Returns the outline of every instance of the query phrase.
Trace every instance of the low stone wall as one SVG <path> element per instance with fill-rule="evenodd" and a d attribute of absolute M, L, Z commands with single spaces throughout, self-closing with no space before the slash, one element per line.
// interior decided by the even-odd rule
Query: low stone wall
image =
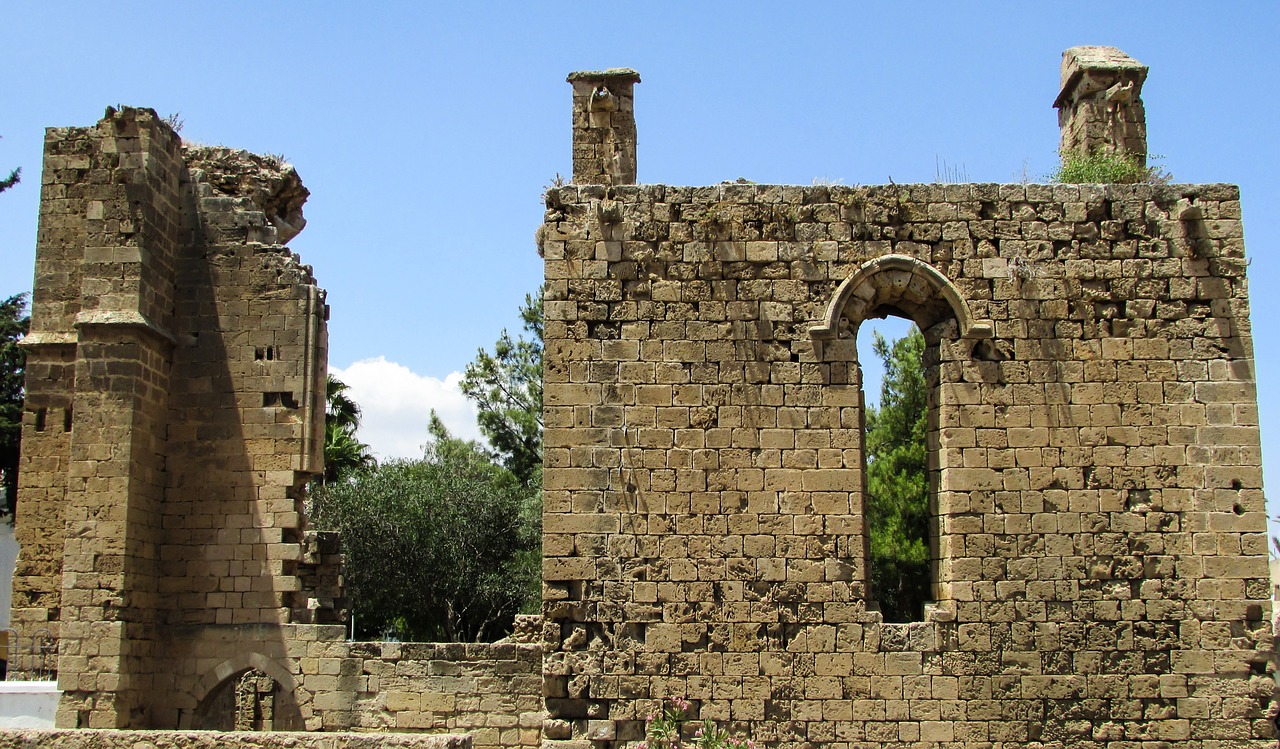
<path fill-rule="evenodd" d="M 500 643 L 350 643 L 349 660 L 357 662 L 363 688 L 354 701 L 352 729 L 366 731 L 450 731 L 471 733 L 475 748 L 539 746 L 543 709 L 541 694 L 541 644 L 504 642 Z"/>
<path fill-rule="evenodd" d="M 0 749 L 155 749 L 294 749 L 391 749 L 401 747 L 416 749 L 472 749 L 471 736 L 454 734 L 367 734 L 345 733 L 169 731 L 131 731 L 88 729 L 7 730 L 0 732 Z"/>

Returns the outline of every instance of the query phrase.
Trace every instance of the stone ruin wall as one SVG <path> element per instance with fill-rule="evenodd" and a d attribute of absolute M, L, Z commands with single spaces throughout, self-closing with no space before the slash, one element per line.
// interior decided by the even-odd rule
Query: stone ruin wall
<path fill-rule="evenodd" d="M 240 151 L 187 149 L 149 110 L 112 111 L 96 128 L 50 130 L 33 309 L 15 622 L 61 630 L 62 724 L 140 728 L 265 727 L 332 731 L 470 731 L 477 745 L 601 749 L 640 741 L 645 717 L 667 696 L 688 696 L 699 716 L 771 746 L 902 744 L 1261 747 L 1274 741 L 1265 523 L 1238 189 L 1231 186 L 916 185 L 858 188 L 729 184 L 707 187 L 635 186 L 634 70 L 574 74 L 574 185 L 551 190 L 539 244 L 546 258 L 546 467 L 544 481 L 544 618 L 523 621 L 515 641 L 481 646 L 344 642 L 336 538 L 308 533 L 298 500 L 305 477 L 316 470 L 324 364 L 323 300 L 308 271 L 281 244 L 298 229 L 303 189 L 290 170 Z M 862 321 L 888 313 L 915 319 L 927 337 L 934 600 L 921 623 L 884 624 L 865 580 L 863 397 L 854 337 Z M 1108 75 L 1137 76 L 1133 61 L 1093 49 L 1067 53 L 1063 81 L 1064 142 L 1133 151 L 1114 134 L 1144 135 L 1139 78 L 1119 110 L 1082 103 Z M 0 734 L 0 741 L 59 746 L 276 746 L 282 734 L 62 731 Z M 329 734 L 335 747 L 420 745 L 428 736 Z M 1116 111 L 1125 128 L 1092 128 L 1076 119 Z"/>
<path fill-rule="evenodd" d="M 728 184 L 706 187 L 635 185 L 609 178 L 608 164 L 586 164 L 579 180 L 577 143 L 622 135 L 575 133 L 575 185 L 550 190 L 539 244 L 546 258 L 544 547 L 546 746 L 579 749 L 635 743 L 663 698 L 681 696 L 735 734 L 777 746 L 927 744 L 972 746 L 1272 746 L 1275 740 L 1265 514 L 1239 194 L 1234 186 L 940 184 L 866 187 Z M 867 582 L 862 384 L 854 338 L 862 321 L 887 314 L 913 319 L 926 335 L 933 601 L 920 623 L 884 623 Z M 618 72 L 573 75 L 575 108 L 593 104 L 578 88 L 611 89 Z M 575 128 L 598 127 L 588 112 L 574 112 Z"/>
<path fill-rule="evenodd" d="M 467 733 L 476 749 L 538 746 L 544 717 L 541 695 L 541 645 L 529 632 L 498 643 L 406 643 L 345 641 L 342 626 L 286 625 L 267 646 L 257 645 L 252 651 L 220 627 L 204 631 L 198 641 L 186 645 L 180 655 L 197 663 L 203 678 L 191 689 L 201 700 L 203 712 L 184 713 L 177 724 L 154 726 L 162 728 L 233 730 L 235 718 L 245 711 L 230 707 L 237 680 L 248 669 L 262 672 L 278 685 L 266 703 L 274 717 L 271 730 L 300 731 L 406 733 Z M 526 617 L 525 631 L 538 617 Z"/>
<path fill-rule="evenodd" d="M 337 535 L 307 530 L 302 506 L 306 481 L 322 469 L 327 307 L 313 276 L 283 244 L 300 231 L 306 191 L 292 168 L 273 159 L 221 147 L 186 147 L 152 110 L 110 110 L 97 126 L 48 131 L 29 352 L 18 534 L 22 552 L 14 582 L 14 624 L 25 637 L 42 629 L 61 639 L 57 670 L 63 697 L 57 720 L 64 727 L 316 731 L 469 732 L 468 746 L 537 746 L 543 718 L 538 618 L 523 623 L 514 642 L 470 645 L 346 642 Z M 91 733 L 92 741 L 135 741 L 127 734 Z M 163 741 L 186 742 L 185 734 L 155 734 Z M 72 733 L 43 739 L 75 743 Z"/>
<path fill-rule="evenodd" d="M 470 734 L 476 747 L 539 747 L 544 716 L 542 697 L 542 651 L 541 642 L 517 641 L 490 643 L 350 643 L 347 663 L 364 677 L 351 704 L 351 729 L 365 731 L 444 731 Z"/>
<path fill-rule="evenodd" d="M 24 340 L 29 356 L 17 537 L 22 549 L 14 585 L 14 624 L 24 635 L 46 627 L 61 639 L 58 676 L 64 697 L 58 723 L 71 727 L 176 726 L 180 712 L 196 709 L 189 687 L 205 674 L 202 663 L 176 656 L 208 627 L 228 627 L 242 647 L 280 636 L 270 625 L 337 621 L 337 556 L 324 537 L 303 538 L 302 485 L 322 464 L 327 308 L 309 270 L 282 244 L 302 227 L 300 208 L 307 194 L 291 167 L 225 148 L 187 148 L 151 110 L 111 110 L 95 127 L 51 129 L 47 135 L 31 334 Z"/>

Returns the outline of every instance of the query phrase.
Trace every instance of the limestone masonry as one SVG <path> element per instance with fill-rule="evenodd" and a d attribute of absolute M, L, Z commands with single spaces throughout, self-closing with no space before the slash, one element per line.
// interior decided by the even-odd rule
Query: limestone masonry
<path fill-rule="evenodd" d="M 727 184 L 699 188 L 629 184 L 577 159 L 573 185 L 550 190 L 540 242 L 546 261 L 544 600 L 547 749 L 637 742 L 662 697 L 680 696 L 736 734 L 778 746 L 1274 746 L 1265 520 L 1239 197 L 1235 186 L 947 184 L 866 187 Z M 862 383 L 854 339 L 863 321 L 888 314 L 913 319 L 927 338 L 933 601 L 921 623 L 884 624 L 867 581 Z M 1114 49 L 1076 48 L 1064 56 L 1063 149 L 1146 152 L 1140 88 L 1146 69 Z M 616 74 L 574 73 L 574 143 L 623 141 L 634 127 L 622 106 L 598 123 L 586 87 L 614 91 Z"/>
<path fill-rule="evenodd" d="M 307 194 L 291 167 L 225 148 L 183 149 L 177 136 L 149 110 L 111 110 L 96 127 L 52 129 L 47 134 L 31 333 L 24 342 L 29 352 L 18 530 L 21 556 L 14 584 L 14 620 L 20 631 L 49 626 L 60 635 L 59 681 L 64 693 L 59 724 L 97 727 L 175 725 L 190 683 L 205 674 L 193 651 L 209 631 L 251 647 L 264 636 L 256 627 L 314 620 L 320 592 L 305 585 L 317 579 L 300 517 L 301 487 L 322 461 L 327 306 L 308 269 L 281 244 L 302 228 L 301 206 Z"/>
<path fill-rule="evenodd" d="M 282 244 L 302 230 L 306 191 L 293 168 L 274 159 L 225 148 L 187 147 L 151 109 L 108 110 L 95 127 L 50 129 L 47 135 L 31 333 L 24 341 L 29 357 L 17 538 L 22 551 L 14 584 L 14 623 L 23 635 L 45 629 L 59 636 L 58 681 L 64 693 L 56 720 L 63 727 L 174 729 L 468 731 L 475 747 L 536 745 L 541 718 L 539 646 L 526 642 L 464 646 L 346 642 L 337 534 L 309 531 L 302 511 L 306 482 L 322 470 L 327 306 L 310 270 Z"/>
<path fill-rule="evenodd" d="M 668 697 L 688 698 L 696 715 L 769 747 L 852 749 L 907 745 L 988 748 L 1232 749 L 1274 747 L 1276 706 L 1264 498 L 1239 192 L 1233 185 L 928 184 L 863 187 L 725 184 L 703 187 L 636 185 L 635 70 L 572 73 L 573 183 L 549 189 L 538 245 L 546 261 L 543 616 L 522 618 L 510 640 L 493 644 L 347 643 L 339 539 L 309 529 L 302 509 L 307 479 L 321 470 L 327 307 L 309 269 L 282 244 L 301 229 L 305 190 L 290 166 L 237 150 L 187 147 L 151 110 L 110 110 L 97 126 L 48 131 L 28 370 L 13 620 L 25 634 L 47 627 L 59 636 L 60 727 L 170 730 L 0 734 L 0 747 L 420 746 L 392 735 L 281 738 L 273 733 L 185 733 L 174 729 L 441 732 L 448 746 L 622 749 L 643 740 L 646 718 Z M 868 580 L 863 385 L 855 341 L 862 322 L 889 314 L 913 320 L 925 335 L 933 598 L 921 622 L 885 624 Z M 1111 152 L 1145 160 L 1144 67 L 1115 48 L 1079 47 L 1065 52 L 1058 107 L 1064 153 Z"/>

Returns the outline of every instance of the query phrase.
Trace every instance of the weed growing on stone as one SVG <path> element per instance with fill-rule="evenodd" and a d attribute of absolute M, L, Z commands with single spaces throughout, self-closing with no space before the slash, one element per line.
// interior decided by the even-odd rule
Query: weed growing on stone
<path fill-rule="evenodd" d="M 180 111 L 178 112 L 174 112 L 163 118 L 163 122 L 171 128 L 175 134 L 180 134 L 185 124 Z"/>
<path fill-rule="evenodd" d="M 1164 185 L 1172 182 L 1172 176 L 1157 166 L 1145 166 L 1137 159 L 1126 154 L 1095 152 L 1088 154 L 1069 153 L 1063 157 L 1061 167 L 1048 178 L 1053 182 L 1071 184 L 1135 184 L 1142 183 Z M 1148 160 L 1160 160 L 1161 156 L 1151 155 Z"/>
<path fill-rule="evenodd" d="M 649 715 L 646 724 L 646 740 L 637 744 L 637 749 L 757 749 L 753 741 L 733 737 L 709 718 L 702 720 L 687 742 L 682 739 L 685 724 L 689 722 L 688 715 L 691 705 L 689 701 L 681 697 L 667 699 L 660 710 Z"/>
<path fill-rule="evenodd" d="M 935 178 L 934 182 L 938 184 L 960 184 L 970 182 L 966 166 L 963 162 L 958 165 L 954 164 L 950 164 L 945 160 L 935 154 Z"/>

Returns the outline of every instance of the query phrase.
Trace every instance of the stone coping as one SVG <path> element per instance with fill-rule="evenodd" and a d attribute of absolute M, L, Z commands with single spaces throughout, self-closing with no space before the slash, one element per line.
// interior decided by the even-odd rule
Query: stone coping
<path fill-rule="evenodd" d="M 0 732 L 0 749 L 116 749 L 386 749 L 409 746 L 415 749 L 471 749 L 472 737 L 468 734 L 348 733 L 258 732 L 160 731 L 94 729 L 25 729 Z"/>

